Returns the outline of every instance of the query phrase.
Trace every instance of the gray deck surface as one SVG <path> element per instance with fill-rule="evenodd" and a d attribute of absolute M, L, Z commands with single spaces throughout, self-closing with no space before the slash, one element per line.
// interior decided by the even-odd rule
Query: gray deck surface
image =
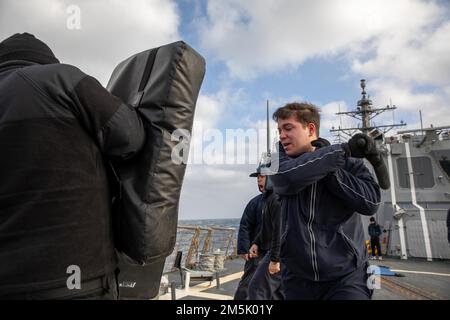
<path fill-rule="evenodd" d="M 450 260 L 436 260 L 429 262 L 423 259 L 414 259 L 402 260 L 394 258 L 385 258 L 381 261 L 370 261 L 371 264 L 389 267 L 393 271 L 403 276 L 402 277 L 394 276 L 385 277 L 394 283 L 411 290 L 416 290 L 427 295 L 433 299 L 450 299 Z M 184 300 L 209 300 L 212 298 L 195 296 L 195 291 L 199 290 L 203 293 L 208 294 L 217 294 L 219 298 L 224 297 L 232 298 L 239 282 L 238 272 L 242 272 L 244 264 L 244 260 L 238 258 L 225 261 L 225 268 L 220 274 L 222 280 L 227 276 L 232 275 L 233 280 L 221 282 L 219 288 L 216 288 L 215 281 L 209 282 L 192 279 L 190 283 L 192 294 L 184 291 L 181 286 L 180 274 L 176 273 L 169 274 L 169 281 L 176 283 L 177 291 L 177 299 Z M 413 299 L 400 290 L 394 289 L 385 285 L 381 281 L 381 289 L 374 290 L 373 300 L 408 300 Z M 425 274 L 412 272 L 427 272 Z"/>
<path fill-rule="evenodd" d="M 389 258 L 382 261 L 375 260 L 370 263 L 390 267 L 391 270 L 405 276 L 403 277 L 389 277 L 393 281 L 408 288 L 426 293 L 435 299 L 450 300 L 450 260 L 435 260 L 430 262 L 423 259 L 412 259 L 404 260 Z M 383 289 L 383 284 L 381 290 L 375 290 L 373 300 L 382 300 L 387 299 L 402 300 L 406 298 L 387 289 Z M 426 272 L 430 274 L 423 274 L 408 272 L 407 271 Z"/>

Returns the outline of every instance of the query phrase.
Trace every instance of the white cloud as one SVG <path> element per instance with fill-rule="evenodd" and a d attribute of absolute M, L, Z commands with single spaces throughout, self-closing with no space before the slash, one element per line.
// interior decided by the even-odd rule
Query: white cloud
<path fill-rule="evenodd" d="M 239 93 L 233 94 L 224 89 L 214 94 L 200 94 L 197 103 L 193 127 L 189 158 L 189 163 L 204 163 L 204 150 L 215 138 L 214 134 L 222 136 L 222 145 L 224 133 L 218 128 L 223 119 L 229 104 L 236 99 Z M 208 158 L 208 161 L 215 163 L 221 163 L 223 160 L 224 151 L 222 148 L 221 152 L 213 156 L 214 159 Z"/>
<path fill-rule="evenodd" d="M 256 179 L 248 176 L 254 170 L 254 166 L 200 166 L 192 165 L 187 167 L 187 174 L 189 178 L 184 181 L 180 202 L 179 219 L 187 219 L 191 218 L 202 219 L 229 218 L 240 218 L 246 205 L 251 198 L 259 193 L 257 188 Z"/>
<path fill-rule="evenodd" d="M 209 128 L 215 128 L 220 119 L 220 117 L 223 112 L 224 106 L 224 102 L 223 95 L 210 95 L 200 94 L 197 101 L 194 121 L 196 125 L 200 126 L 206 129 Z"/>
<path fill-rule="evenodd" d="M 401 81 L 406 83 L 432 85 L 445 85 L 450 83 L 450 47 L 450 21 L 435 29 L 426 28 L 415 30 L 411 30 L 411 34 L 401 37 L 397 34 L 381 38 L 377 40 L 378 43 L 375 57 L 362 62 L 357 58 L 353 64 L 353 70 L 359 73 L 371 77 L 387 77 Z"/>
<path fill-rule="evenodd" d="M 395 112 L 395 122 L 397 123 L 403 120 L 409 125 L 405 128 L 416 128 L 419 121 L 419 109 L 422 113 L 424 126 L 428 127 L 432 124 L 438 126 L 450 125 L 449 117 L 450 85 L 439 87 L 422 92 L 414 92 L 408 85 L 383 79 L 379 79 L 370 83 L 370 88 L 375 107 L 384 107 L 391 102 L 399 108 Z M 387 123 L 392 123 L 392 113 L 386 113 L 383 118 L 375 118 L 378 123 L 386 122 Z"/>
<path fill-rule="evenodd" d="M 226 164 L 230 165 L 241 164 L 251 164 L 253 167 L 257 165 L 261 156 L 262 152 L 266 151 L 266 135 L 265 122 L 259 121 L 250 122 L 245 119 L 237 120 L 232 113 L 233 108 L 237 103 L 241 101 L 242 93 L 239 89 L 230 94 L 231 90 L 222 90 L 214 94 L 202 95 L 198 99 L 190 150 L 189 159 L 189 164 L 201 164 L 205 165 Z M 272 128 L 271 137 L 275 138 L 275 124 L 270 120 Z M 229 122 L 229 126 L 224 126 L 224 119 L 234 118 L 234 121 Z"/>
<path fill-rule="evenodd" d="M 232 78 L 247 80 L 266 74 L 296 69 L 312 58 L 332 59 L 344 57 L 350 64 L 350 71 L 368 79 L 368 89 L 375 107 L 384 107 L 392 100 L 399 108 L 393 113 L 387 112 L 373 119 L 377 124 L 405 121 L 412 127 L 417 125 L 418 109 L 422 110 L 424 124 L 448 125 L 448 108 L 450 80 L 450 29 L 450 7 L 446 1 L 402 0 L 393 1 L 349 0 L 290 1 L 260 0 L 240 1 L 208 2 L 207 17 L 199 24 L 203 47 L 217 59 L 224 62 Z M 332 139 L 329 129 L 341 125 L 339 117 L 335 116 L 339 103 L 342 111 L 349 108 L 343 100 L 326 103 L 322 110 L 321 136 Z M 359 122 L 355 119 L 342 116 L 342 127 L 356 127 Z"/>
<path fill-rule="evenodd" d="M 261 156 L 261 150 L 265 151 L 265 136 L 257 137 L 262 143 L 256 149 L 253 145 L 254 141 L 235 139 L 238 133 L 242 133 L 244 137 L 252 137 L 258 134 L 260 129 L 266 129 L 262 121 L 252 125 L 245 126 L 244 121 L 235 121 L 235 125 L 244 124 L 242 128 L 235 126 L 228 128 L 228 136 L 226 128 L 220 127 L 226 117 L 233 117 L 232 111 L 235 106 L 241 104 L 245 99 L 245 92 L 239 89 L 227 88 L 213 94 L 201 94 L 198 101 L 194 124 L 193 139 L 191 143 L 190 160 L 191 164 L 188 164 L 180 202 L 180 220 L 194 217 L 207 219 L 229 217 L 239 218 L 249 200 L 259 193 L 255 178 L 250 178 L 249 174 L 254 171 Z M 214 154 L 205 153 L 205 149 L 212 144 L 213 140 L 205 141 L 207 131 L 218 133 L 220 140 L 218 152 Z M 244 164 L 237 164 L 242 154 L 245 153 Z M 197 164 L 199 159 L 202 164 Z M 229 159 L 231 163 L 226 164 Z"/>
<path fill-rule="evenodd" d="M 219 59 L 225 62 L 232 75 L 244 79 L 252 78 L 263 72 L 271 72 L 288 68 L 296 68 L 307 59 L 318 56 L 324 57 L 342 54 L 356 58 L 369 54 L 368 49 L 375 49 L 384 56 L 397 52 L 406 44 L 413 48 L 415 43 L 420 45 L 426 35 L 433 36 L 437 31 L 436 40 L 431 40 L 425 51 L 429 53 L 436 49 L 440 53 L 449 46 L 439 42 L 447 30 L 435 31 L 432 25 L 445 14 L 434 2 L 415 0 L 380 1 L 342 0 L 331 1 L 327 0 L 311 1 L 285 0 L 252 0 L 246 1 L 231 0 L 208 2 L 207 17 L 200 26 L 200 32 L 203 46 L 210 51 Z M 435 46 L 436 41 L 441 45 Z"/>
<path fill-rule="evenodd" d="M 34 0 L 24 1 L 2 0 L 0 14 L 0 40 L 16 33 L 29 32 L 48 44 L 55 54 L 62 62 L 75 65 L 87 73 L 99 79 L 105 86 L 115 66 L 121 61 L 135 53 L 178 40 L 179 36 L 178 32 L 179 18 L 175 1 L 155 0 L 135 0 L 131 1 L 119 0 L 99 0 L 95 1 L 81 0 L 77 1 L 69 0 Z M 71 16 L 66 11 L 68 7 L 73 4 L 78 5 L 81 11 L 81 29 L 69 30 L 66 25 L 67 19 Z"/>
<path fill-rule="evenodd" d="M 249 199 L 258 193 L 255 180 L 247 176 L 256 168 L 255 164 L 236 165 L 236 160 L 229 164 L 224 164 L 227 159 L 235 159 L 237 150 L 244 150 L 248 147 L 247 142 L 237 141 L 232 149 L 231 138 L 226 136 L 226 131 L 219 127 L 227 111 L 240 100 L 242 93 L 239 89 L 234 91 L 224 89 L 213 94 L 201 94 L 198 99 L 194 122 L 194 127 L 188 164 L 180 200 L 180 219 L 196 218 L 211 219 L 215 218 L 232 217 L 239 218 Z M 204 151 L 215 142 L 219 145 L 214 154 Z M 211 141 L 205 141 L 208 137 L 208 133 L 219 133 L 218 140 L 214 142 L 210 134 Z M 217 165 L 213 163 L 219 163 L 224 165 Z"/>

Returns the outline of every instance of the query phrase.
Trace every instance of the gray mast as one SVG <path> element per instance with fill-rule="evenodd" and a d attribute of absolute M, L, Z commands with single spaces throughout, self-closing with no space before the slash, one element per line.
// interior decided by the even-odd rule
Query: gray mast
<path fill-rule="evenodd" d="M 368 129 L 370 126 L 370 114 L 372 113 L 372 109 L 371 104 L 372 106 L 372 102 L 370 99 L 366 98 L 365 83 L 365 79 L 362 79 L 360 85 L 362 89 L 362 99 L 357 102 L 357 105 L 361 115 L 362 125 L 361 131 L 366 134 L 368 134 Z"/>
<path fill-rule="evenodd" d="M 360 131 L 367 134 L 374 129 L 377 129 L 385 133 L 395 127 L 403 126 L 407 125 L 402 120 L 400 124 L 373 126 L 371 124 L 371 120 L 378 115 L 386 111 L 392 111 L 397 108 L 394 106 L 387 106 L 383 108 L 372 108 L 372 102 L 366 95 L 365 87 L 366 87 L 365 79 L 360 80 L 360 85 L 362 89 L 362 98 L 357 102 L 357 106 L 356 110 L 345 112 L 339 112 L 335 115 L 342 115 L 342 114 L 350 116 L 360 121 L 361 123 L 361 127 L 351 128 L 345 128 L 334 129 L 334 126 L 330 131 L 331 133 L 336 132 L 339 134 L 340 131 L 350 137 L 351 136 L 358 131 Z"/>

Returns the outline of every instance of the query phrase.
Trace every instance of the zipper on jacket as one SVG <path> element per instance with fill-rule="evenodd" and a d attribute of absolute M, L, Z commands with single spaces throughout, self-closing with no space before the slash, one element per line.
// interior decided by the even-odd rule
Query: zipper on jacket
<path fill-rule="evenodd" d="M 310 213 L 308 221 L 308 229 L 310 236 L 311 241 L 310 242 L 311 258 L 311 262 L 314 274 L 314 281 L 319 281 L 319 273 L 318 269 L 317 256 L 315 242 L 315 237 L 313 231 L 312 225 L 314 220 L 315 210 L 316 185 L 316 183 L 314 183 L 311 187 L 310 209 Z"/>
<path fill-rule="evenodd" d="M 346 244 L 350 249 L 355 256 L 357 258 L 358 258 L 358 254 L 355 249 L 351 243 L 351 241 L 348 237 L 343 231 L 342 229 L 341 232 L 341 233 L 343 237 L 344 241 Z"/>

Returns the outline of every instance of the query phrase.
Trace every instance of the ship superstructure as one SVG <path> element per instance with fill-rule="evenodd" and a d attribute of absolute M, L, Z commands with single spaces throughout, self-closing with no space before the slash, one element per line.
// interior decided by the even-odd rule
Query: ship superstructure
<path fill-rule="evenodd" d="M 388 106 L 384 108 L 372 108 L 372 101 L 366 97 L 365 80 L 361 80 L 362 98 L 358 101 L 356 110 L 348 112 L 339 112 L 338 115 L 349 115 L 361 121 L 361 125 L 355 128 L 334 128 L 330 131 L 338 135 L 343 134 L 350 136 L 358 131 L 371 135 L 375 140 L 382 153 L 388 169 L 391 188 L 387 190 L 382 190 L 382 202 L 376 216 L 377 221 L 385 230 L 382 239 L 383 254 L 407 259 L 411 257 L 425 258 L 429 260 L 436 259 L 450 259 L 450 246 L 447 239 L 446 217 L 450 206 L 450 126 L 433 127 L 410 130 L 402 130 L 390 136 L 385 135 L 389 130 L 406 125 L 402 122 L 399 124 L 373 125 L 371 120 L 381 112 L 394 110 L 395 106 Z M 368 219 L 364 219 L 364 225 L 367 230 Z"/>

